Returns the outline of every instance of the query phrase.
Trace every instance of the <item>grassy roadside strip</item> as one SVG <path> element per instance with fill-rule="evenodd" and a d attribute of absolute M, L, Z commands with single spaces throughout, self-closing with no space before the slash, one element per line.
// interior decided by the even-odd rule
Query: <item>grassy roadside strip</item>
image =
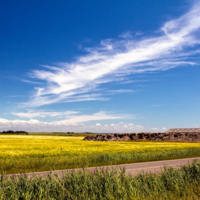
<path fill-rule="evenodd" d="M 50 173 L 46 178 L 35 177 L 30 180 L 26 175 L 13 179 L 5 179 L 2 175 L 0 182 L 0 199 L 19 199 L 23 200 L 32 199 L 36 200 L 43 199 L 53 199 L 58 200 L 62 199 L 79 200 L 93 200 L 100 199 L 104 200 L 121 199 L 125 200 L 134 199 L 188 199 L 200 199 L 200 161 L 195 161 L 191 164 L 189 164 L 178 169 L 170 168 L 165 168 L 164 172 L 160 174 L 142 174 L 135 177 L 133 176 L 125 176 L 125 170 L 123 169 L 119 170 L 115 169 L 108 171 L 102 169 L 98 169 L 92 174 L 86 171 L 74 171 L 66 173 L 63 178 L 53 178 Z"/>

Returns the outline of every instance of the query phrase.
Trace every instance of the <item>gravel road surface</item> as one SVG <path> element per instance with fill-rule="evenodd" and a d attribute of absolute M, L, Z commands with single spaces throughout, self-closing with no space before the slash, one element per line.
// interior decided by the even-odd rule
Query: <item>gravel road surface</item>
<path fill-rule="evenodd" d="M 181 166 L 181 165 L 185 165 L 192 162 L 197 159 L 200 160 L 200 157 L 195 157 L 197 158 L 190 158 L 171 160 L 157 161 L 129 164 L 113 165 L 112 167 L 115 168 L 125 168 L 126 172 L 126 174 L 129 174 L 136 175 L 140 173 L 152 173 L 156 172 L 157 173 L 161 172 L 164 168 L 165 166 L 177 168 Z M 50 171 L 45 171 L 41 172 L 37 172 L 25 173 L 31 178 L 33 175 L 38 176 L 45 177 L 46 175 L 50 173 Z M 60 177 L 62 177 L 65 172 L 73 170 L 72 169 L 69 169 L 65 170 L 60 170 L 52 171 L 53 174 L 57 174 Z M 96 170 L 96 167 L 89 167 L 84 169 L 92 172 L 92 171 Z M 7 175 L 7 177 L 11 177 L 18 176 L 21 174 L 9 174 L 11 175 Z M 99 169 L 102 168 L 107 169 L 111 168 L 111 166 L 104 166 L 102 167 L 98 167 Z M 76 168 L 78 169 L 73 169 L 74 170 L 83 170 L 80 168 Z"/>

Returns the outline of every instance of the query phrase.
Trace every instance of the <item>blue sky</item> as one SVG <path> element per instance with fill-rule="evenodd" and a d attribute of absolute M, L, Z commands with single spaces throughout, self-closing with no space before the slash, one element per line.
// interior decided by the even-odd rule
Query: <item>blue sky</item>
<path fill-rule="evenodd" d="M 57 1 L 53 0 L 17 1 L 10 0 L 1 2 L 0 11 L 0 75 L 1 81 L 0 90 L 1 94 L 0 103 L 0 130 L 8 130 L 6 129 L 33 131 L 71 131 L 120 132 L 165 131 L 170 128 L 199 127 L 200 123 L 199 117 L 200 109 L 200 80 L 200 66 L 200 1 L 179 0 L 175 1 L 170 0 L 166 1 L 148 0 L 135 1 L 107 0 L 96 1 L 88 0 L 63 0 Z"/>

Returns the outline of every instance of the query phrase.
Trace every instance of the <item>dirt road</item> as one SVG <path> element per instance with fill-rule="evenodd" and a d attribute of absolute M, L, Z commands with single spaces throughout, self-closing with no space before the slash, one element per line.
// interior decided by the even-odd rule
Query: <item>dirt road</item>
<path fill-rule="evenodd" d="M 197 159 L 200 160 L 200 157 L 195 157 L 197 158 L 190 158 L 171 160 L 159 161 L 147 162 L 130 164 L 114 165 L 112 167 L 115 168 L 125 168 L 127 174 L 137 175 L 138 173 L 142 173 L 142 172 L 146 173 L 153 172 L 161 172 L 164 168 L 164 166 L 172 167 L 177 168 L 181 166 L 181 165 L 185 165 L 192 162 Z M 33 173 L 33 172 L 27 174 L 30 178 L 34 175 L 44 177 L 51 172 L 49 171 L 44 171 L 42 172 L 37 172 Z M 70 171 L 72 169 L 69 169 L 65 170 L 60 170 L 52 171 L 53 174 L 57 174 L 60 177 L 62 177 L 63 173 Z M 95 167 L 89 167 L 84 169 L 92 172 L 97 168 Z M 107 169 L 111 168 L 111 166 L 102 166 L 104 167 L 98 167 L 99 169 L 102 168 Z M 9 177 L 19 176 L 19 174 L 9 174 L 11 175 L 6 175 Z M 78 168 L 74 170 L 83 170 L 79 168 Z"/>

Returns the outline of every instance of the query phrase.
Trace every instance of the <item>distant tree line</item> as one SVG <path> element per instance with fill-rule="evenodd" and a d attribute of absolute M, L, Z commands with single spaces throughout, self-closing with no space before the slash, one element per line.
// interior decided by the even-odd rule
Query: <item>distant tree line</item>
<path fill-rule="evenodd" d="M 1 132 L 0 133 L 7 134 L 18 134 L 16 135 L 20 134 L 24 134 L 28 135 L 28 132 L 24 131 L 15 131 L 10 130 Z"/>

